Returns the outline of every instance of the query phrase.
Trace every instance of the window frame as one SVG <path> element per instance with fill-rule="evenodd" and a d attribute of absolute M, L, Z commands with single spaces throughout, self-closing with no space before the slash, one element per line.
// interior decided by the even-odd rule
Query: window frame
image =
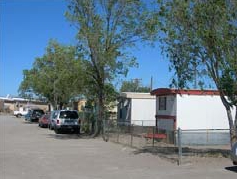
<path fill-rule="evenodd" d="M 163 111 L 167 110 L 167 96 L 159 96 L 159 110 L 165 110 Z"/>

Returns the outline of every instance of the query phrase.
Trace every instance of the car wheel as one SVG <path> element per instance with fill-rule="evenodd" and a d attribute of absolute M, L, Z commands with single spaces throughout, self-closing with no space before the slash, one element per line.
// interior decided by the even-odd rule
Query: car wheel
<path fill-rule="evenodd" d="M 233 165 L 237 165 L 237 162 L 235 161 L 233 161 Z"/>
<path fill-rule="evenodd" d="M 60 130 L 56 128 L 54 130 L 56 134 L 60 134 Z"/>
<path fill-rule="evenodd" d="M 49 126 L 50 131 L 51 130 L 53 130 L 53 128 L 51 124 Z"/>
<path fill-rule="evenodd" d="M 76 134 L 80 134 L 80 130 L 78 129 L 74 129 L 74 133 Z"/>
<path fill-rule="evenodd" d="M 21 114 L 17 114 L 16 116 L 17 118 L 21 117 Z"/>

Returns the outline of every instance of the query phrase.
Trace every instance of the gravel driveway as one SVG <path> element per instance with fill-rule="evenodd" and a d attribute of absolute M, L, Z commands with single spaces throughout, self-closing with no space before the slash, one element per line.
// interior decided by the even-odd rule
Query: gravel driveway
<path fill-rule="evenodd" d="M 186 164 L 179 166 L 166 160 L 159 158 L 158 156 L 147 153 L 139 153 L 134 149 L 110 142 L 103 142 L 101 138 L 91 139 L 75 135 L 60 134 L 55 134 L 47 129 L 40 129 L 37 124 L 26 123 L 23 118 L 16 118 L 12 116 L 0 115 L 0 178 L 3 179 L 76 179 L 164 179 L 173 178 L 177 179 L 206 178 L 224 179 L 222 178 L 236 179 L 237 175 L 237 167 L 233 167 L 231 161 L 225 158 L 192 158 L 192 163 Z"/>

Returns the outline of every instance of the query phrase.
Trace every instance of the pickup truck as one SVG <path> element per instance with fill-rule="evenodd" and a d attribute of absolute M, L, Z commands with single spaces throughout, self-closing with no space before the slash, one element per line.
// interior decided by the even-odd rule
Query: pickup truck
<path fill-rule="evenodd" d="M 19 110 L 17 110 L 13 112 L 14 114 L 14 116 L 18 117 L 25 116 L 28 112 L 29 109 L 24 107 L 20 107 Z"/>

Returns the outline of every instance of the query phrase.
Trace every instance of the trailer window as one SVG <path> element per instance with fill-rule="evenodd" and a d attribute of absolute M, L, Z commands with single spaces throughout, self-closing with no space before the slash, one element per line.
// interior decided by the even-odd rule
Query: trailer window
<path fill-rule="evenodd" d="M 159 110 L 166 110 L 167 98 L 168 97 L 159 97 Z"/>

